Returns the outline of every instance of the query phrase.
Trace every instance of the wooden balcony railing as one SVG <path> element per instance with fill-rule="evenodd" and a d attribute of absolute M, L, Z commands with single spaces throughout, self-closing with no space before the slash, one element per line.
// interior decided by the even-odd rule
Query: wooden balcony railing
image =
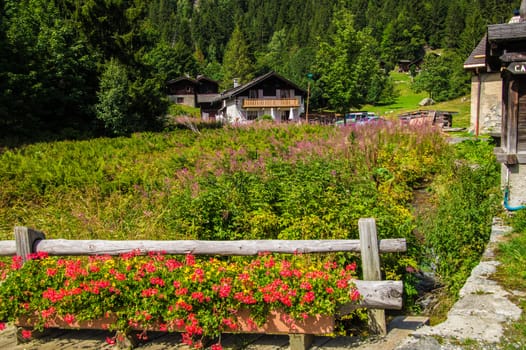
<path fill-rule="evenodd" d="M 299 99 L 291 98 L 277 98 L 273 99 L 243 99 L 243 108 L 280 108 L 278 107 L 285 108 L 295 108 L 299 107 Z"/>

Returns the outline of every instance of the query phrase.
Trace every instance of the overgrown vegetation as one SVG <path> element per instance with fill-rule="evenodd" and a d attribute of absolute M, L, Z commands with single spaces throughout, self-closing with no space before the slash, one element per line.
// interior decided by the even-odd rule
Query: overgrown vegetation
<path fill-rule="evenodd" d="M 490 236 L 492 219 L 497 213 L 499 202 L 501 198 L 499 189 L 498 166 L 492 154 L 493 145 L 485 141 L 466 141 L 456 146 L 455 151 L 451 155 L 454 160 L 445 163 L 441 173 L 429 188 L 433 195 L 431 205 L 418 216 L 418 229 L 425 242 L 425 257 L 422 261 L 428 262 L 427 270 L 437 273 L 445 287 L 450 298 L 445 298 L 446 305 L 440 306 L 445 311 L 450 308 L 447 304 L 453 302 L 471 271 L 479 262 Z M 438 318 L 446 316 L 442 313 Z"/>
<path fill-rule="evenodd" d="M 508 326 L 505 335 L 506 346 L 505 349 L 511 349 L 524 348 L 526 345 L 526 318 L 525 314 L 526 308 L 526 299 L 520 293 L 526 292 L 526 273 L 524 267 L 526 263 L 526 210 L 523 209 L 516 212 L 510 217 L 509 223 L 513 229 L 512 233 L 505 242 L 500 244 L 497 255 L 498 259 L 501 263 L 498 267 L 497 272 L 497 277 L 500 285 L 509 290 L 514 291 L 515 296 L 513 300 L 522 310 L 522 314 L 519 320 Z"/>
<path fill-rule="evenodd" d="M 177 130 L 172 132 L 134 134 L 129 138 L 95 139 L 87 141 L 43 143 L 6 151 L 0 157 L 0 180 L 3 186 L 0 196 L 0 239 L 11 239 L 14 225 L 31 226 L 44 231 L 51 238 L 94 239 L 195 239 L 219 240 L 240 239 L 358 239 L 357 220 L 362 217 L 376 218 L 380 238 L 406 238 L 410 248 L 408 254 L 387 254 L 382 263 L 386 277 L 406 280 L 407 307 L 413 307 L 416 296 L 414 271 L 420 268 L 435 270 L 453 296 L 480 255 L 488 236 L 496 198 L 497 169 L 489 145 L 482 141 L 450 146 L 439 130 L 427 127 L 409 127 L 395 123 L 339 128 L 308 125 L 278 125 L 263 122 L 244 127 L 211 129 L 193 125 L 193 131 Z M 428 188 L 431 210 L 413 211 L 414 189 Z"/>

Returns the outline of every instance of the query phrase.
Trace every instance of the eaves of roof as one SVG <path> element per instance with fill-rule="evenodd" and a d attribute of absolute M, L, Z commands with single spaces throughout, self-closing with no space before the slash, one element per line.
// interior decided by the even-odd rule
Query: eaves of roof
<path fill-rule="evenodd" d="M 485 34 L 484 36 L 477 45 L 466 60 L 463 65 L 463 69 L 469 69 L 486 68 L 486 49 L 487 37 Z"/>
<path fill-rule="evenodd" d="M 289 80 L 281 76 L 273 71 L 271 71 L 254 79 L 249 82 L 245 84 L 226 91 L 220 94 L 217 100 L 221 100 L 228 99 L 234 97 L 256 85 L 261 82 L 273 76 L 283 81 L 292 86 L 296 89 L 305 93 L 307 92 Z"/>

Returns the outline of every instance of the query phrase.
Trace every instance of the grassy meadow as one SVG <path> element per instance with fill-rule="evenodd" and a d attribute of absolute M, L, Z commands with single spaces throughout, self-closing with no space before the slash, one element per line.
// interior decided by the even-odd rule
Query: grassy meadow
<path fill-rule="evenodd" d="M 364 106 L 363 110 L 374 112 L 389 119 L 395 119 L 402 113 L 420 110 L 442 110 L 458 112 L 458 114 L 453 115 L 453 127 L 458 128 L 469 128 L 470 122 L 470 101 L 469 96 L 463 97 L 448 101 L 440 102 L 430 106 L 418 106 L 421 100 L 429 96 L 425 93 L 415 93 L 411 88 L 411 77 L 408 73 L 392 72 L 391 75 L 394 81 L 395 89 L 397 89 L 399 96 L 394 104 L 378 106 Z"/>

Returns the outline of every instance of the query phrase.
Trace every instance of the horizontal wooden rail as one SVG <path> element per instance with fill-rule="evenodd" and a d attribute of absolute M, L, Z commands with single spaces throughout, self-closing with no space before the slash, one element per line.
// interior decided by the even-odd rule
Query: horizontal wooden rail
<path fill-rule="evenodd" d="M 5 241 L 0 241 L 0 256 L 12 256 L 16 255 L 16 241 L 14 240 L 7 240 Z"/>
<path fill-rule="evenodd" d="M 403 292 L 403 281 L 398 281 L 382 280 L 378 281 L 356 280 L 352 280 L 361 297 L 359 304 L 347 304 L 342 306 L 339 311 L 339 315 L 347 314 L 356 309 L 361 308 L 379 309 L 398 310 L 402 310 Z"/>
<path fill-rule="evenodd" d="M 33 252 L 46 252 L 50 255 L 59 256 L 106 255 L 118 255 L 137 250 L 143 254 L 150 252 L 163 252 L 167 254 L 221 255 L 256 255 L 267 252 L 282 253 L 319 253 L 342 252 L 360 252 L 360 240 L 253 240 L 219 241 L 186 240 L 168 241 L 139 240 L 135 241 L 91 240 L 43 239 L 34 241 Z M 406 239 L 384 239 L 379 242 L 380 253 L 406 252 Z M 0 241 L 0 256 L 11 256 L 16 255 L 16 241 Z"/>
<path fill-rule="evenodd" d="M 182 240 L 174 241 L 120 241 L 98 240 L 67 240 L 58 239 L 54 240 L 42 240 L 37 242 L 35 247 L 36 251 L 44 251 L 52 255 L 116 255 L 137 250 L 143 253 L 162 251 L 167 254 L 221 255 L 255 255 L 266 252 L 283 253 L 319 253 L 342 252 L 360 252 L 360 245 L 359 240 L 260 240 L 217 241 Z M 406 247 L 405 240 L 401 239 L 380 240 L 380 252 L 398 252 L 405 251 Z"/>

